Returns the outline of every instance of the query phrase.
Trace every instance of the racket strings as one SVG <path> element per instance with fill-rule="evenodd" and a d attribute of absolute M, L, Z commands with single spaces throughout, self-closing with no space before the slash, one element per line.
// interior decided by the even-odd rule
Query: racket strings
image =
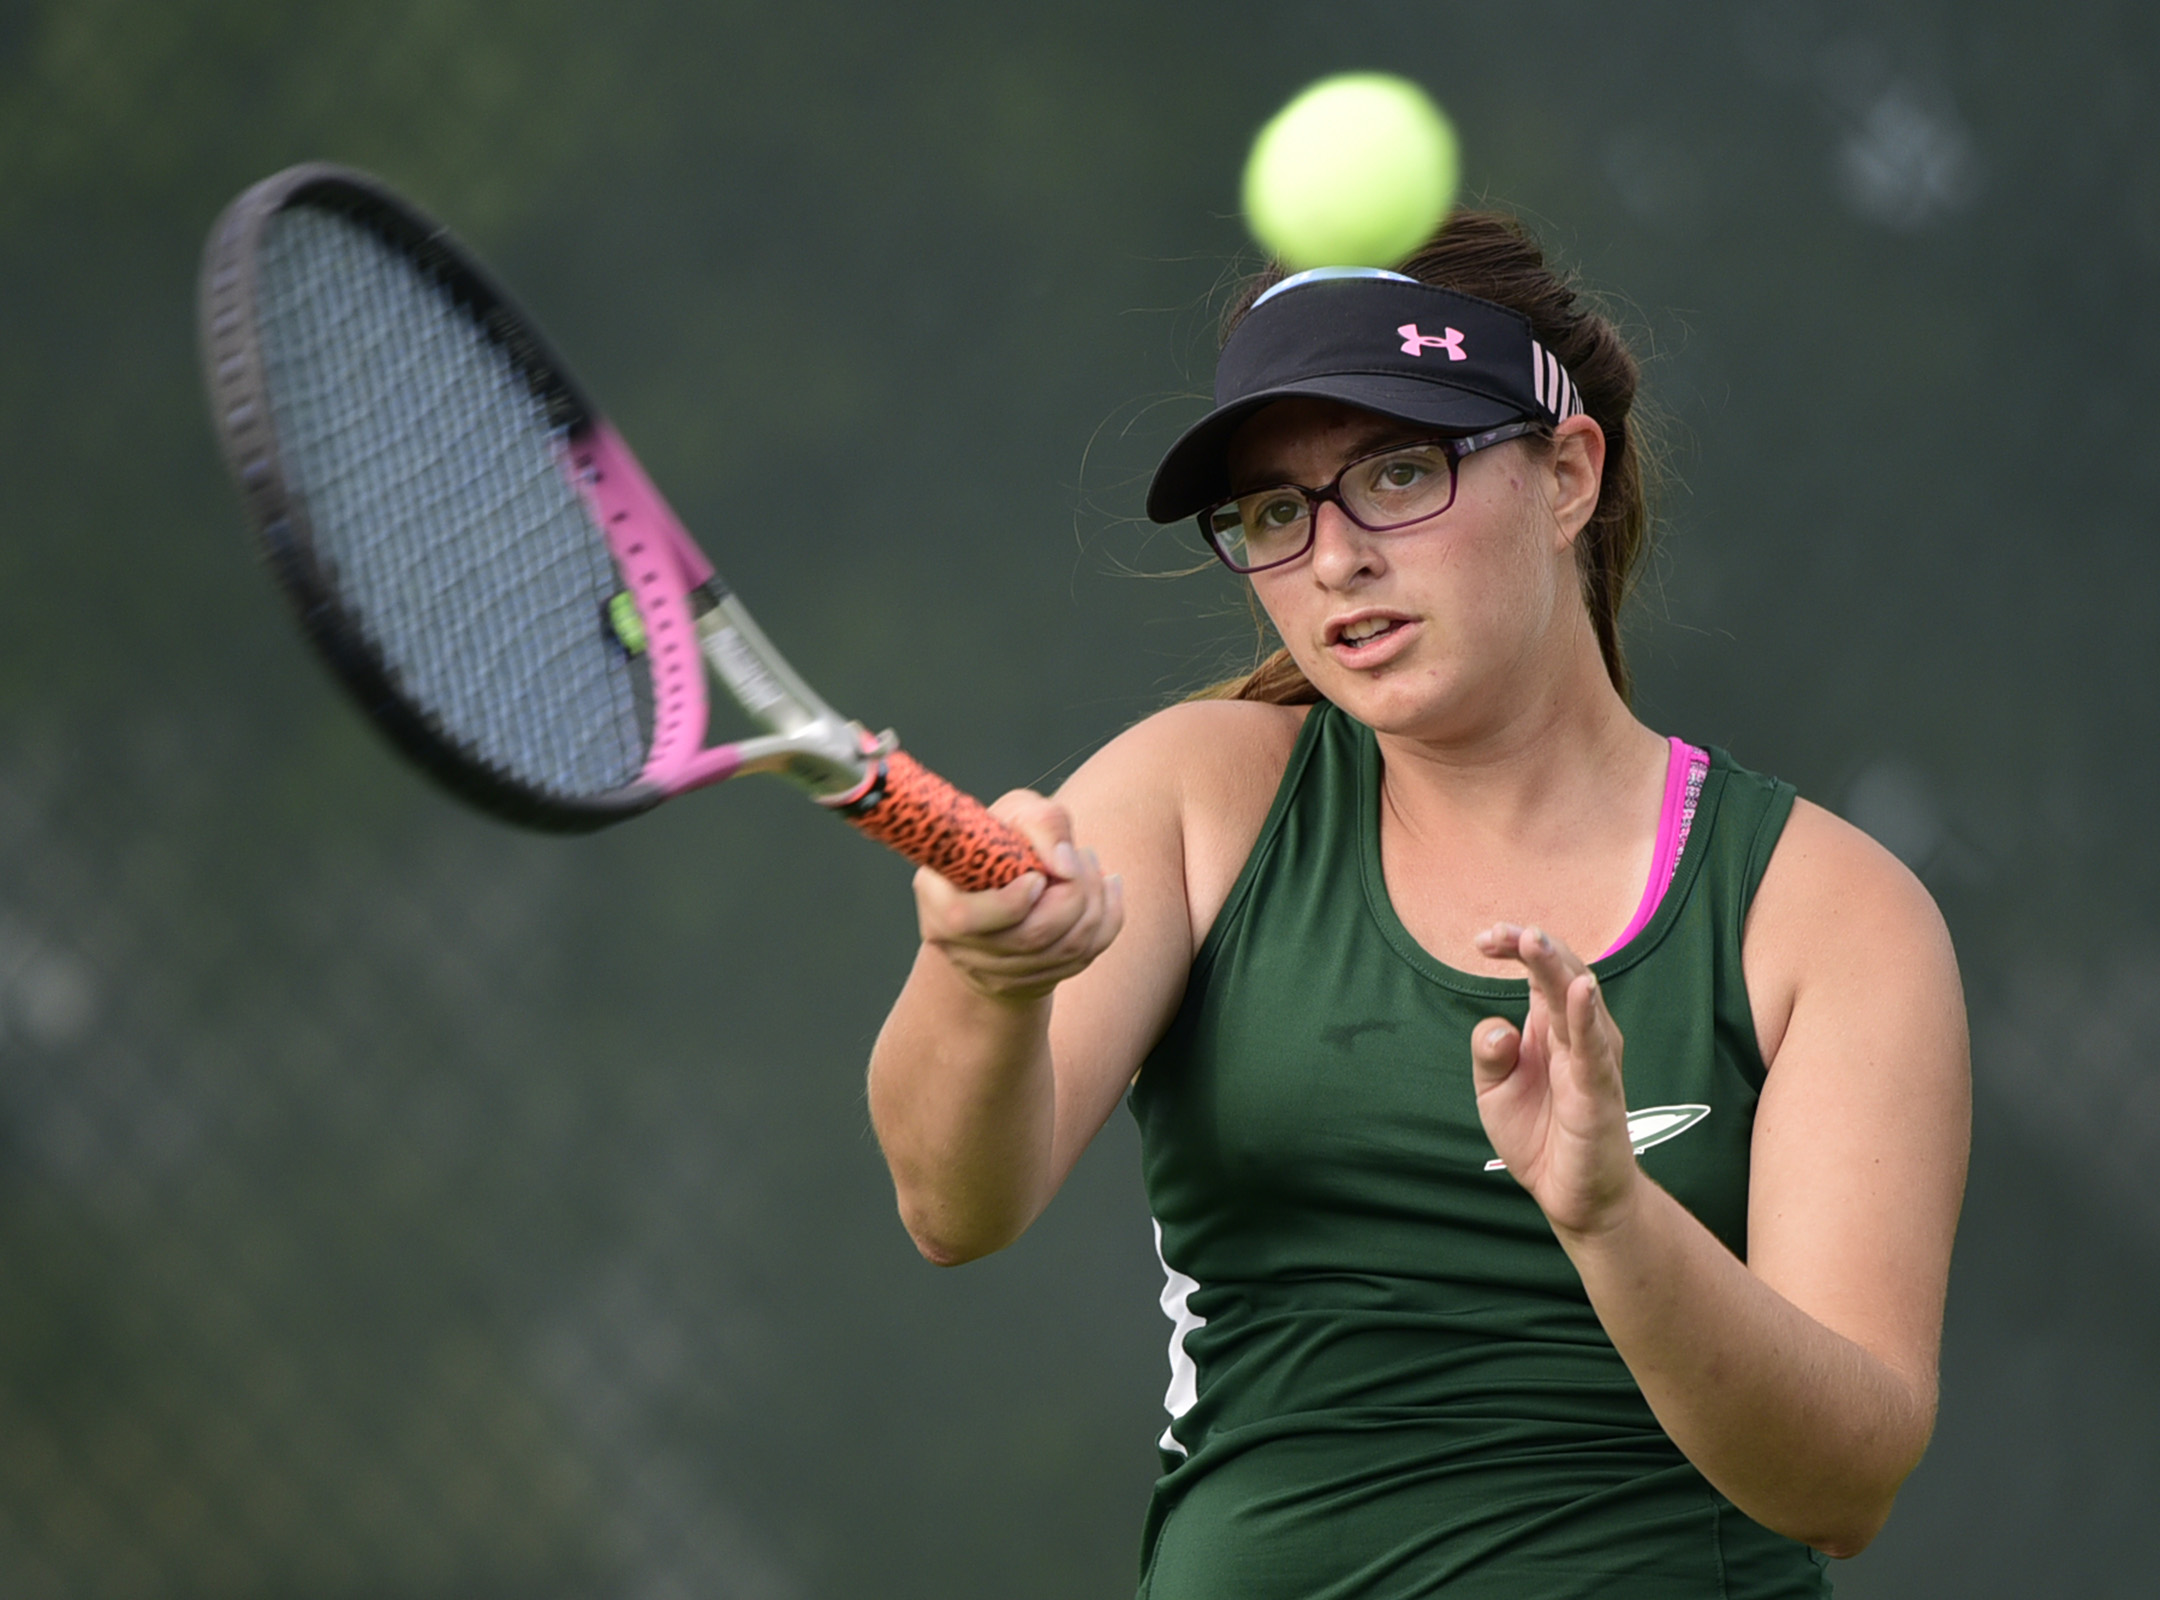
<path fill-rule="evenodd" d="M 649 745 L 650 699 L 644 675 L 605 626 L 605 605 L 620 585 L 603 539 L 565 473 L 563 431 L 504 350 L 449 290 L 397 248 L 344 215 L 299 205 L 280 213 L 264 232 L 257 291 L 267 390 L 284 466 L 320 563 L 348 616 L 389 671 L 400 694 L 451 743 L 518 784 L 555 799 L 596 795 L 628 785 L 641 771 Z"/>

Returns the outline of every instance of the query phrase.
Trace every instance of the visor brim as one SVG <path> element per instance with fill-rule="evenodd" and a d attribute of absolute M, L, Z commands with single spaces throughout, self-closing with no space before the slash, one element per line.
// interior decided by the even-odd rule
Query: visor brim
<path fill-rule="evenodd" d="M 1226 451 L 1237 430 L 1259 411 L 1279 401 L 1296 398 L 1325 399 L 1448 435 L 1470 434 L 1523 418 L 1520 406 L 1477 392 L 1420 379 L 1371 373 L 1354 373 L 1312 378 L 1246 395 L 1216 409 L 1189 427 L 1169 448 L 1154 475 L 1145 504 L 1146 514 L 1159 525 L 1184 520 L 1233 493 L 1227 472 Z"/>

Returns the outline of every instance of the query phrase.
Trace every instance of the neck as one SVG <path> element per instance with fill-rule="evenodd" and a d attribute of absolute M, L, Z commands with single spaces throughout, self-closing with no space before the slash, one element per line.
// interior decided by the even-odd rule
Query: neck
<path fill-rule="evenodd" d="M 1441 731 L 1380 733 L 1387 807 L 1419 834 L 1438 828 L 1455 838 L 1506 838 L 1519 845 L 1552 828 L 1571 828 L 1589 814 L 1609 813 L 1617 785 L 1662 783 L 1665 742 L 1635 718 L 1610 681 L 1586 616 L 1546 664 L 1522 663 L 1506 678 L 1511 691 L 1488 700 L 1476 720 Z"/>

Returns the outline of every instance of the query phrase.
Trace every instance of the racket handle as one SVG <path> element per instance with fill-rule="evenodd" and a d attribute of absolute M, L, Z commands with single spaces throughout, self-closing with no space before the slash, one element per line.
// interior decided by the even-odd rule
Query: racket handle
<path fill-rule="evenodd" d="M 854 828 L 919 865 L 930 868 L 966 892 L 1004 886 L 1031 869 L 1054 877 L 1026 841 L 973 798 L 898 749 L 882 758 L 878 775 L 860 799 L 838 809 Z"/>

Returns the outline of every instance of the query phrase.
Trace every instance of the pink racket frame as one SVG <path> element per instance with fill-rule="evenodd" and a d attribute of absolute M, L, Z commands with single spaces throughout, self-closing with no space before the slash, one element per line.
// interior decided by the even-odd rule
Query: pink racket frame
<path fill-rule="evenodd" d="M 756 770 L 786 777 L 869 836 L 970 891 L 1001 886 L 1029 870 L 1050 873 L 1025 840 L 974 800 L 900 751 L 890 733 L 873 737 L 861 724 L 842 719 L 815 694 L 757 628 L 610 424 L 600 419 L 572 434 L 565 469 L 601 529 L 642 619 L 653 693 L 653 740 L 638 783 L 668 797 Z M 708 668 L 766 733 L 756 738 L 709 745 Z M 690 597 L 702 589 L 716 601 L 694 616 Z"/>

